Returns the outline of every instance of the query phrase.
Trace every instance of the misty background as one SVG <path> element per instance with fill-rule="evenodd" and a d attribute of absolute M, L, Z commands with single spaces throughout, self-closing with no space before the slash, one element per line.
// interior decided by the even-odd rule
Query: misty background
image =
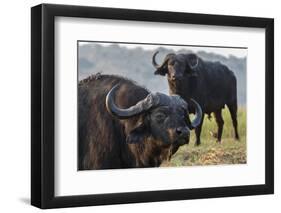
<path fill-rule="evenodd" d="M 106 44 L 91 42 L 78 42 L 78 75 L 79 81 L 91 75 L 99 72 L 103 74 L 110 74 L 119 75 L 133 80 L 153 92 L 160 92 L 168 94 L 168 83 L 166 77 L 154 74 L 155 69 L 152 64 L 152 56 L 155 51 L 159 51 L 156 57 L 156 60 L 160 65 L 167 53 L 195 53 L 204 60 L 213 61 L 218 61 L 227 66 L 235 73 L 237 79 L 238 105 L 246 106 L 246 75 L 247 61 L 246 57 L 247 51 L 246 49 L 240 51 L 244 51 L 243 54 L 236 54 L 237 49 L 233 49 L 227 48 L 227 55 L 218 48 L 191 47 L 185 46 L 179 47 L 150 45 L 138 44 L 134 45 L 118 44 Z"/>

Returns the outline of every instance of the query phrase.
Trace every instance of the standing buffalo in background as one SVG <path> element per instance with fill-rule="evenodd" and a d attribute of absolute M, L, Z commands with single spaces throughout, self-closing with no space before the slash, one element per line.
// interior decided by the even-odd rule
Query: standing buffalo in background
<path fill-rule="evenodd" d="M 187 103 L 178 95 L 169 96 L 164 94 L 158 93 L 153 94 L 129 80 L 115 76 L 98 74 L 90 77 L 84 80 L 79 83 L 79 170 L 98 169 L 128 168 L 143 167 L 157 167 L 165 160 L 169 159 L 177 150 L 180 146 L 189 142 L 190 130 L 194 128 L 200 124 L 202 113 L 200 106 L 194 101 L 196 115 L 193 121 L 190 122 Z"/>
<path fill-rule="evenodd" d="M 222 110 L 226 104 L 230 112 L 235 133 L 235 137 L 238 141 L 239 137 L 237 129 L 237 97 L 236 78 L 233 72 L 224 65 L 219 62 L 211 62 L 203 60 L 194 54 L 167 54 L 161 66 L 157 64 L 155 58 L 158 52 L 158 51 L 153 54 L 152 61 L 153 65 L 157 69 L 154 74 L 159 75 L 167 76 L 170 94 L 177 94 L 187 101 L 192 98 L 200 104 L 202 111 L 210 116 L 213 111 L 218 126 L 218 130 L 216 135 L 218 142 L 221 142 L 221 138 L 223 129 L 224 121 L 222 117 Z M 204 116 L 202 118 L 200 125 L 195 129 L 196 137 L 196 144 L 200 145 L 200 137 Z M 190 113 L 195 111 L 189 106 Z"/>

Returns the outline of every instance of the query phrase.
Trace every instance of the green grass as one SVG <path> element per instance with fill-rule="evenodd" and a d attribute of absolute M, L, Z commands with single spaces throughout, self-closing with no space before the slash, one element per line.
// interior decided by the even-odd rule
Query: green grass
<path fill-rule="evenodd" d="M 161 166 L 182 166 L 205 165 L 232 164 L 242 164 L 246 163 L 247 156 L 246 155 L 246 112 L 245 108 L 240 107 L 238 110 L 238 131 L 241 139 L 237 142 L 234 138 L 234 132 L 231 119 L 230 114 L 227 108 L 223 109 L 224 126 L 223 131 L 222 140 L 221 144 L 217 143 L 216 139 L 209 132 L 217 132 L 217 127 L 214 116 L 210 120 L 205 116 L 201 134 L 201 145 L 196 147 L 195 142 L 195 134 L 193 130 L 191 136 L 190 143 L 179 148 L 179 150 L 173 155 L 172 159 L 168 162 L 164 162 Z"/>

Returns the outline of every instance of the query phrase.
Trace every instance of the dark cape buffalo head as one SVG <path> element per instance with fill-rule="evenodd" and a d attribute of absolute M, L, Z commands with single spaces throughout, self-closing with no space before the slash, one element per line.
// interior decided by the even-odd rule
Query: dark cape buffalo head
<path fill-rule="evenodd" d="M 166 76 L 166 73 L 169 81 L 179 81 L 183 79 L 184 77 L 189 76 L 195 76 L 197 75 L 196 70 L 195 70 L 198 65 L 199 61 L 199 58 L 194 54 L 172 54 L 174 53 L 167 54 L 163 61 L 161 65 L 158 65 L 155 58 L 158 53 L 158 51 L 156 51 L 153 55 L 152 59 L 152 63 L 156 70 L 153 74 L 160 75 Z"/>
<path fill-rule="evenodd" d="M 138 125 L 132 129 L 127 133 L 126 138 L 127 143 L 141 143 L 144 138 L 151 137 L 160 143 L 159 145 L 169 145 L 176 144 L 181 145 L 189 142 L 190 130 L 196 128 L 200 123 L 202 116 L 202 112 L 201 108 L 197 102 L 193 100 L 192 101 L 196 110 L 194 121 L 190 121 L 187 103 L 178 95 L 169 96 L 161 93 L 151 93 L 145 98 L 134 105 L 126 109 L 119 108 L 115 103 L 115 93 L 119 86 L 120 85 L 115 85 L 108 93 L 106 97 L 106 107 L 108 112 L 116 118 L 121 120 L 134 118 L 140 115 L 142 118 Z"/>

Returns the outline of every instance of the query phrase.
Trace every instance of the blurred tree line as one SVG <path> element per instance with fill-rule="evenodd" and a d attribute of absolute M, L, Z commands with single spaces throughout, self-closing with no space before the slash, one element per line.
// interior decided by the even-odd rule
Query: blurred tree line
<path fill-rule="evenodd" d="M 95 43 L 91 44 L 79 45 L 78 72 L 79 81 L 91 75 L 99 72 L 103 74 L 113 74 L 122 76 L 136 81 L 138 84 L 143 86 L 154 92 L 158 91 L 159 92 L 168 93 L 168 84 L 166 78 L 157 76 L 154 76 L 155 69 L 152 65 L 152 56 L 155 51 L 159 51 L 157 58 L 158 63 L 162 62 L 167 53 L 187 53 L 192 52 L 186 47 L 176 52 L 172 49 L 161 47 L 157 47 L 153 50 L 149 50 L 139 47 L 133 48 L 129 48 L 115 44 L 105 46 Z M 204 60 L 213 61 L 219 61 L 229 67 L 235 74 L 237 78 L 238 98 L 238 105 L 246 105 L 246 72 L 247 64 L 246 57 L 241 58 L 231 55 L 228 57 L 214 53 L 202 51 L 195 53 Z"/>

